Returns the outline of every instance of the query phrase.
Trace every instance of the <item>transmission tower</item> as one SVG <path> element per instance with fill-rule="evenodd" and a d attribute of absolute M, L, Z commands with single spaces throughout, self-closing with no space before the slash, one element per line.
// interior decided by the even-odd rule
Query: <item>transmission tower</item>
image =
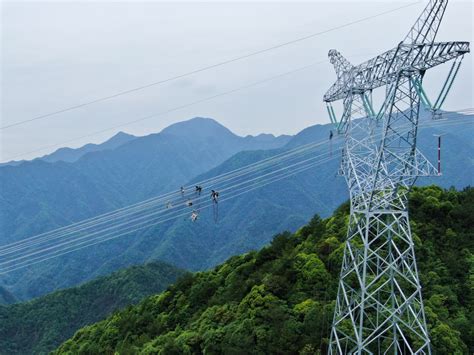
<path fill-rule="evenodd" d="M 349 187 L 351 212 L 328 350 L 329 354 L 430 354 L 431 352 L 408 214 L 408 193 L 418 176 L 438 175 L 437 171 L 416 146 L 420 101 L 438 117 L 439 106 L 430 106 L 422 84 L 425 71 L 448 61 L 455 60 L 437 102 L 443 102 L 456 75 L 463 55 L 469 52 L 469 42 L 434 42 L 448 2 L 431 0 L 404 39 L 394 48 L 355 67 L 335 50 L 329 51 L 329 57 L 336 70 L 337 80 L 324 96 L 332 122 L 337 125 L 338 132 L 346 137 L 342 156 L 341 171 Z M 372 103 L 372 90 L 385 87 L 385 99 L 378 114 L 374 111 Z M 343 114 L 340 120 L 336 119 L 331 102 L 343 100 Z"/>

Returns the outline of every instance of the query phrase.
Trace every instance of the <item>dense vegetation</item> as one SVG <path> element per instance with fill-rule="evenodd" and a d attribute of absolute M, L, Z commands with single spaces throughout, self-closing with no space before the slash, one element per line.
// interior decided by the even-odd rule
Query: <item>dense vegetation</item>
<path fill-rule="evenodd" d="M 16 299 L 14 295 L 5 288 L 1 286 L 0 287 L 0 305 L 3 304 L 10 304 L 16 302 Z"/>
<path fill-rule="evenodd" d="M 119 354 L 139 353 L 184 354 L 197 353 L 254 354 L 310 354 L 325 351 L 334 302 L 348 216 L 348 205 L 344 204 L 331 218 L 323 220 L 316 216 L 310 223 L 294 234 L 284 233 L 275 237 L 270 245 L 259 251 L 233 257 L 213 270 L 186 275 L 163 293 L 147 298 L 137 306 L 129 307 L 96 324 L 83 328 L 57 350 L 56 354 L 69 353 L 88 354 L 92 353 Z M 474 304 L 474 241 L 472 228 L 474 224 L 474 189 L 469 188 L 460 192 L 432 187 L 414 189 L 411 195 L 411 208 L 412 224 L 429 328 L 434 350 L 438 354 L 465 354 L 474 352 L 473 308 Z"/>
<path fill-rule="evenodd" d="M 93 323 L 103 319 L 114 311 L 128 305 L 137 303 L 146 296 L 160 292 L 182 275 L 183 271 L 164 263 L 150 263 L 145 265 L 132 267 L 95 280 L 74 288 L 58 291 L 26 303 L 15 304 L 10 306 L 0 306 L 0 354 L 37 354 L 51 351 L 85 325 Z"/>

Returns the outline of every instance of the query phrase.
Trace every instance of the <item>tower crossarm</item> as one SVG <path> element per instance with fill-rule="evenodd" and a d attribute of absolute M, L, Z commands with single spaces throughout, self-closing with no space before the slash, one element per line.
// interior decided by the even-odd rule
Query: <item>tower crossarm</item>
<path fill-rule="evenodd" d="M 456 58 L 462 56 L 470 51 L 469 42 L 457 41 L 451 42 L 441 42 L 418 44 L 406 44 L 402 42 L 396 47 L 388 51 L 357 66 L 350 68 L 349 73 L 341 77 L 332 85 L 323 98 L 324 102 L 332 102 L 345 98 L 351 91 L 363 92 L 370 90 L 389 84 L 395 80 L 401 71 L 425 71 L 431 68 Z M 339 80 L 342 78 L 346 80 Z"/>
<path fill-rule="evenodd" d="M 353 67 L 353 65 L 336 50 L 333 49 L 329 51 L 328 56 L 331 64 L 333 64 L 338 79 L 340 78 L 343 80 L 347 79 L 342 76 L 349 74 Z"/>
<path fill-rule="evenodd" d="M 431 43 L 434 42 L 436 36 L 448 3 L 447 0 L 438 1 L 434 0 L 430 0 L 427 5 L 410 30 L 403 41 L 405 43 L 423 43 L 427 42 Z"/>

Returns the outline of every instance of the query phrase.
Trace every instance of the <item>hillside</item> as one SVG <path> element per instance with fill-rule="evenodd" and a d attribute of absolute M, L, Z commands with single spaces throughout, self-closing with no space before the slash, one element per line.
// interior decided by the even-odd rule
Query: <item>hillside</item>
<path fill-rule="evenodd" d="M 0 305 L 5 304 L 9 304 L 14 303 L 17 301 L 14 295 L 6 289 L 4 287 L 0 286 Z"/>
<path fill-rule="evenodd" d="M 21 303 L 9 306 L 0 306 L 0 354 L 31 354 L 46 353 L 52 350 L 82 327 L 105 318 L 113 312 L 128 305 L 135 304 L 146 296 L 160 292 L 185 272 L 167 264 L 156 262 L 119 271 L 108 276 L 99 278 L 77 287 L 58 291 L 25 303 Z"/>
<path fill-rule="evenodd" d="M 343 204 L 332 217 L 323 220 L 316 216 L 310 223 L 293 234 L 285 233 L 277 235 L 270 245 L 259 251 L 233 257 L 212 270 L 185 276 L 161 294 L 149 297 L 139 304 L 119 312 L 96 324 L 83 328 L 57 349 L 56 354 L 75 353 L 126 353 L 195 354 L 206 353 L 245 354 L 312 354 L 320 350 L 325 353 L 336 291 L 348 215 L 348 204 Z M 468 188 L 459 192 L 432 187 L 415 188 L 411 195 L 411 212 L 413 233 L 429 329 L 434 352 L 440 354 L 455 354 L 472 353 L 474 349 L 474 288 L 472 276 L 474 272 L 474 237 L 472 229 L 474 222 L 474 188 Z"/>

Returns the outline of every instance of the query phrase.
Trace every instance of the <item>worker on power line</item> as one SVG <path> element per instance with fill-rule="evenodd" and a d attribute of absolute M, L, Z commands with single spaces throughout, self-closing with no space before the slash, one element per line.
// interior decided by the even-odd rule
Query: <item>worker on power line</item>
<path fill-rule="evenodd" d="M 194 223 L 198 218 L 198 213 L 195 211 L 193 211 L 191 215 L 191 219 Z"/>
<path fill-rule="evenodd" d="M 214 190 L 211 190 L 211 198 L 213 202 L 217 204 L 218 202 L 219 192 Z"/>
<path fill-rule="evenodd" d="M 218 216 L 218 202 L 219 192 L 214 190 L 211 190 L 211 198 L 213 202 L 213 214 L 214 220 L 217 224 Z"/>
<path fill-rule="evenodd" d="M 198 196 L 200 196 L 200 195 L 202 191 L 202 186 L 198 185 L 195 186 L 195 191 Z"/>
<path fill-rule="evenodd" d="M 330 130 L 329 138 L 330 148 L 330 155 L 332 158 L 333 153 L 332 144 L 333 132 L 334 131 Z"/>
<path fill-rule="evenodd" d="M 188 199 L 186 203 L 187 206 L 189 207 L 193 206 L 193 204 L 192 200 L 190 200 Z"/>

